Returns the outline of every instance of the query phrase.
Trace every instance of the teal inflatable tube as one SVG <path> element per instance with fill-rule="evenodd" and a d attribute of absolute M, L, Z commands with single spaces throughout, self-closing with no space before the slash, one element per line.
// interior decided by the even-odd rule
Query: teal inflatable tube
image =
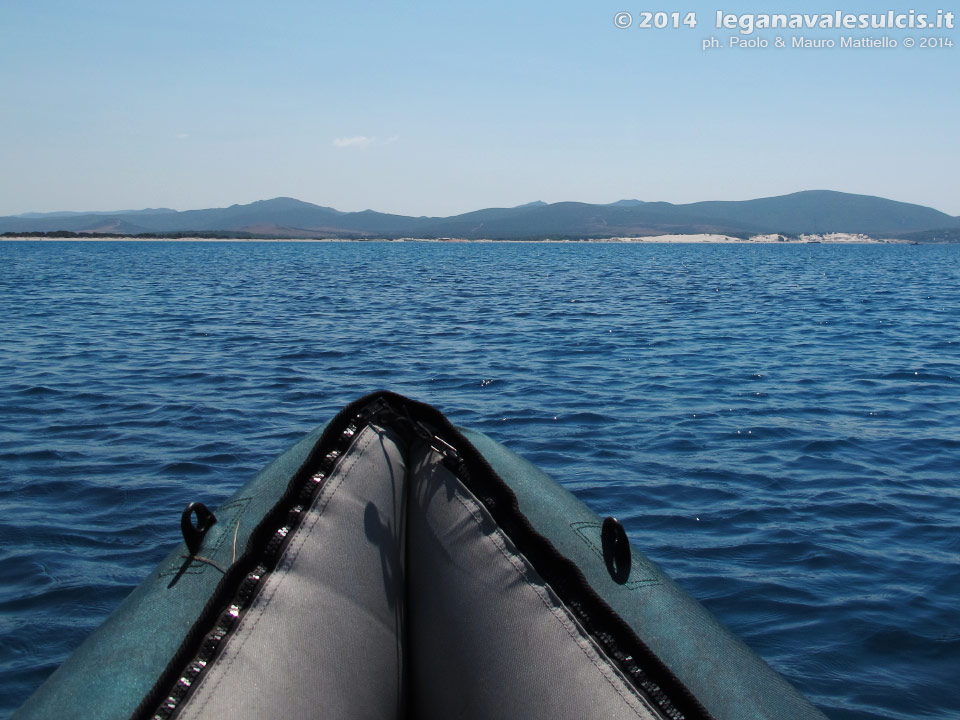
<path fill-rule="evenodd" d="M 381 392 L 357 400 L 273 462 L 220 507 L 190 506 L 181 517 L 184 540 L 17 712 L 17 720 L 83 717 L 92 719 L 283 718 L 610 718 L 738 720 L 824 718 L 822 714 L 629 542 L 615 518 L 602 519 L 538 469 L 481 433 L 455 428 L 438 410 L 394 394 Z"/>

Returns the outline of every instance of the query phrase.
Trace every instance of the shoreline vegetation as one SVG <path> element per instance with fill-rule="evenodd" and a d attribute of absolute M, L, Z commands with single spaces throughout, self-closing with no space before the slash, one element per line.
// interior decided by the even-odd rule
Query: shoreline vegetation
<path fill-rule="evenodd" d="M 448 243 L 488 243 L 492 242 L 515 243 L 537 242 L 542 243 L 567 243 L 574 242 L 652 244 L 905 244 L 960 242 L 960 233 L 939 233 L 940 237 L 924 237 L 876 238 L 860 233 L 835 233 L 788 235 L 782 234 L 735 235 L 713 234 L 668 234 L 644 236 L 610 237 L 555 237 L 506 238 L 404 237 L 361 237 L 355 236 L 303 237 L 238 233 L 156 233 L 126 234 L 64 231 L 47 232 L 1 233 L 0 241 L 21 241 L 42 240 L 65 241 L 170 242 L 288 242 L 305 243 L 328 242 L 425 242 Z"/>

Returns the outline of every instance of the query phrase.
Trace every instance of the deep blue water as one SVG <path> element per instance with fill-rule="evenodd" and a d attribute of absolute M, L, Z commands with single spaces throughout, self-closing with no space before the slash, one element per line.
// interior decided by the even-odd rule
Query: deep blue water
<path fill-rule="evenodd" d="M 960 246 L 325 243 L 0 243 L 0 717 L 14 710 L 179 540 L 179 512 L 192 499 L 214 506 L 296 439 L 362 394 L 384 387 L 436 405 L 458 423 L 484 431 L 538 464 L 601 513 L 620 516 L 633 540 L 834 719 L 960 717 Z"/>

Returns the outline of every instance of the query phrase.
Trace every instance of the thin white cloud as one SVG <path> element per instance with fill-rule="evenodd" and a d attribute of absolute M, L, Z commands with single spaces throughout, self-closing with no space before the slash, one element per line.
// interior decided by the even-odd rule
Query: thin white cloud
<path fill-rule="evenodd" d="M 190 136 L 186 133 L 181 132 L 176 134 L 175 137 L 178 140 L 183 140 L 189 137 Z"/>
<path fill-rule="evenodd" d="M 358 136 L 346 137 L 341 137 L 333 139 L 333 145 L 340 148 L 357 147 L 355 148 L 363 149 L 367 148 L 376 139 L 359 135 Z"/>

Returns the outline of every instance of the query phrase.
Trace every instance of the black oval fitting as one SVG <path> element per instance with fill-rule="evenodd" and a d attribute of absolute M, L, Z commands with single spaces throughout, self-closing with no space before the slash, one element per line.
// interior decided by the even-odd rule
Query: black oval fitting
<path fill-rule="evenodd" d="M 186 507 L 181 516 L 181 530 L 190 555 L 196 555 L 200 549 L 204 537 L 207 532 L 217 521 L 215 516 L 203 503 L 193 502 Z M 193 521 L 192 515 L 196 515 L 196 525 Z"/>
<path fill-rule="evenodd" d="M 625 584 L 630 574 L 632 558 L 630 545 L 625 531 L 622 525 L 616 518 L 609 516 L 604 519 L 601 530 L 601 542 L 605 564 L 612 578 L 619 584 Z"/>

